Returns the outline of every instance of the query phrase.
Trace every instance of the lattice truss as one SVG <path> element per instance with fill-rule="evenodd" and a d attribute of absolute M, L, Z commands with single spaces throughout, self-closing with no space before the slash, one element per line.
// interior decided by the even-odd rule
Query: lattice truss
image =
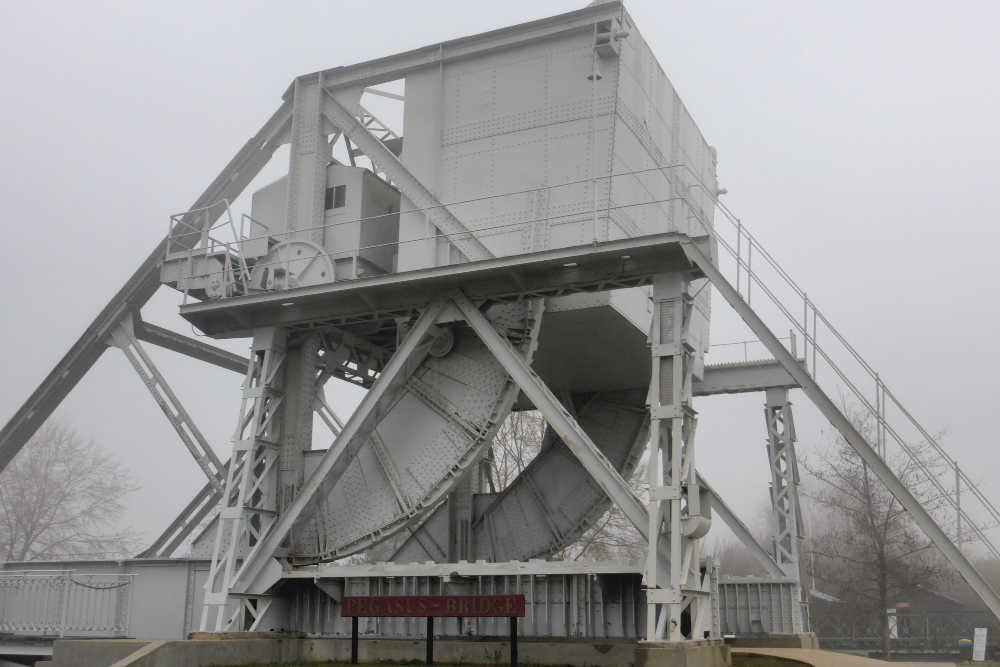
<path fill-rule="evenodd" d="M 243 395 L 224 492 L 218 515 L 214 552 L 208 576 L 202 626 L 221 630 L 224 624 L 222 618 L 234 576 L 247 553 L 258 544 L 273 522 L 279 511 L 277 474 L 285 435 L 282 404 L 286 396 L 284 389 L 286 354 L 284 332 L 267 329 L 255 335 L 248 372 L 243 385 Z M 248 617 L 238 625 L 253 626 L 265 609 L 256 598 L 241 601 L 237 612 Z M 214 623 L 210 616 L 212 611 L 216 612 Z M 234 625 L 231 619 L 225 626 Z"/>
<path fill-rule="evenodd" d="M 771 487 L 770 491 L 772 508 L 776 522 L 775 551 L 778 564 L 789 576 L 798 577 L 800 543 L 805 538 L 798 492 L 799 474 L 795 452 L 796 439 L 792 409 L 787 389 L 768 390 L 764 414 L 768 437 L 767 452 L 771 473 Z"/>

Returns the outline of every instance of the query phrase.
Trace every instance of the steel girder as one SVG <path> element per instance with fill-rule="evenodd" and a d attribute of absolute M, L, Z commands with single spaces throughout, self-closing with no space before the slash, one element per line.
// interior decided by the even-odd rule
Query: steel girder
<path fill-rule="evenodd" d="M 1000 596 L 964 555 L 947 534 L 892 470 L 850 420 L 774 334 L 703 251 L 693 243 L 682 243 L 683 251 L 701 270 L 723 297 L 757 336 L 761 342 L 795 380 L 806 395 L 910 514 L 917 525 L 959 573 L 996 617 L 1000 619 Z"/>
<path fill-rule="evenodd" d="M 167 239 L 163 239 L 108 303 L 76 342 L 0 431 L 0 472 L 89 370 L 107 347 L 107 338 L 123 319 L 139 311 L 159 287 L 159 268 L 167 248 Z M 257 174 L 280 144 L 286 140 L 291 116 L 291 105 L 287 101 L 278 109 L 258 132 L 242 148 L 194 203 L 190 210 L 202 208 L 224 199 L 234 200 Z M 197 243 L 195 238 L 177 238 L 170 241 L 175 246 Z"/>
<path fill-rule="evenodd" d="M 414 71 L 427 67 L 438 67 L 453 60 L 470 58 L 529 42 L 538 42 L 584 28 L 591 28 L 596 21 L 611 19 L 620 16 L 623 6 L 619 0 L 610 0 L 596 5 L 592 4 L 578 10 L 483 34 L 464 37 L 386 57 L 346 66 L 340 66 L 318 72 L 322 76 L 325 87 L 329 90 L 351 87 L 365 88 L 398 79 Z M 291 97 L 294 89 L 290 86 L 284 95 L 286 99 Z"/>
<path fill-rule="evenodd" d="M 288 191 L 286 215 L 288 236 L 284 240 L 306 239 L 322 247 L 326 231 L 324 224 L 324 190 L 326 186 L 326 172 L 331 156 L 324 126 L 321 88 L 313 78 L 301 77 L 295 80 L 293 86 L 292 122 L 288 177 Z"/>
<path fill-rule="evenodd" d="M 134 325 L 136 338 L 155 345 L 239 374 L 245 374 L 248 362 L 247 358 L 241 356 L 184 335 L 142 320 L 136 315 Z"/>

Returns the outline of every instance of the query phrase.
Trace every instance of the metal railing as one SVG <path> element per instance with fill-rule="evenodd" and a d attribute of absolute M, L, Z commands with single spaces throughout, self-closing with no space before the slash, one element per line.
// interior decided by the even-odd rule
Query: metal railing
<path fill-rule="evenodd" d="M 899 610 L 890 621 L 890 627 L 895 623 L 895 630 L 890 630 L 889 648 L 893 652 L 905 653 L 936 652 L 958 654 L 959 639 L 971 639 L 975 627 L 987 627 L 991 643 L 998 629 L 996 621 L 989 612 L 960 609 L 949 610 L 907 611 Z M 828 608 L 818 612 L 814 609 L 814 618 L 818 617 L 813 628 L 821 645 L 828 649 L 872 651 L 881 650 L 881 639 L 874 619 L 870 615 L 853 612 L 832 613 Z"/>
<path fill-rule="evenodd" d="M 229 201 L 224 199 L 207 206 L 170 215 L 165 253 L 167 258 L 186 257 L 188 264 L 188 275 L 193 275 L 196 261 L 200 258 L 219 257 L 223 263 L 220 272 L 220 290 L 229 295 L 248 292 L 250 272 L 244 245 L 253 240 L 251 234 L 255 226 L 262 227 L 266 234 L 269 226 L 244 214 L 241 219 L 239 228 L 235 226 Z M 221 232 L 228 232 L 228 238 L 222 238 Z M 185 291 L 185 303 L 189 294 Z"/>
<path fill-rule="evenodd" d="M 708 224 L 693 207 L 688 207 L 689 214 L 699 219 L 703 230 L 718 242 L 719 256 L 717 266 L 732 282 L 741 296 L 774 332 L 791 330 L 792 340 L 801 336 L 806 370 L 829 396 L 843 396 L 844 410 L 860 422 L 861 430 L 879 454 L 891 464 L 912 466 L 918 481 L 910 490 L 941 525 L 950 528 L 957 544 L 974 543 L 981 544 L 992 557 L 1000 559 L 1000 551 L 984 532 L 1000 525 L 1000 512 L 973 480 L 943 448 L 934 436 L 903 405 L 878 372 L 858 351 L 734 213 L 720 201 L 715 206 L 728 225 Z"/>
<path fill-rule="evenodd" d="M 340 219 L 318 225 L 286 230 L 272 230 L 264 223 L 244 213 L 238 231 L 232 222 L 229 202 L 225 200 L 170 216 L 166 258 L 207 256 L 216 253 L 231 252 L 245 271 L 247 267 L 245 248 L 254 244 L 259 247 L 336 231 L 340 227 L 361 224 L 371 224 L 409 214 L 429 214 L 432 210 L 444 208 L 457 215 L 483 202 L 537 195 L 560 189 L 588 186 L 596 188 L 596 184 L 624 176 L 639 176 L 687 169 L 686 163 L 676 163 L 667 166 L 646 168 L 596 177 L 581 178 L 557 184 L 536 187 L 349 219 Z M 673 206 L 691 206 L 685 195 L 676 195 L 614 204 L 609 197 L 606 205 L 582 203 L 568 212 L 523 219 L 516 222 L 476 226 L 466 231 L 448 234 L 436 231 L 404 240 L 358 245 L 350 250 L 356 268 L 359 254 L 393 247 L 397 256 L 401 246 L 431 242 L 443 239 L 454 242 L 506 233 L 520 229 L 526 225 L 576 222 L 592 226 L 594 244 L 608 240 L 606 231 L 599 231 L 599 225 L 620 224 L 626 236 L 637 236 L 627 220 L 628 212 L 650 207 L 662 216 Z M 226 266 L 215 271 L 226 287 L 226 295 L 246 294 L 242 277 Z M 674 232 L 688 233 L 699 224 L 692 215 L 676 221 Z M 257 259 L 252 268 L 282 267 L 285 262 L 278 260 L 268 263 Z M 222 228 L 231 229 L 232 241 L 222 240 L 211 234 Z M 366 278 L 355 271 L 351 280 Z M 427 223 L 428 231 L 434 227 L 428 216 Z M 259 258 L 264 252 L 251 254 Z"/>
<path fill-rule="evenodd" d="M 439 206 L 457 210 L 483 201 L 534 193 L 607 179 L 612 193 L 611 182 L 618 177 L 659 172 L 671 183 L 671 196 L 621 204 L 609 196 L 606 205 L 590 209 L 496 225 L 455 234 L 430 233 L 424 237 L 358 247 L 362 250 L 442 239 L 457 240 L 471 236 L 499 233 L 537 223 L 580 221 L 603 214 L 606 225 L 614 218 L 624 230 L 630 216 L 638 216 L 644 206 L 659 214 L 669 211 L 673 231 L 694 235 L 706 234 L 718 242 L 718 267 L 735 286 L 737 291 L 774 333 L 789 331 L 789 348 L 828 395 L 844 397 L 844 410 L 857 410 L 856 418 L 872 420 L 865 434 L 879 454 L 891 464 L 906 461 L 917 469 L 924 482 L 915 494 L 941 524 L 949 527 L 959 545 L 970 542 L 981 543 L 992 556 L 1000 559 L 1000 552 L 984 531 L 1000 526 L 1000 512 L 922 424 L 911 414 L 875 370 L 739 218 L 700 179 L 697 173 L 684 162 L 660 167 L 617 173 L 598 179 L 593 178 L 452 202 L 447 204 L 325 224 L 322 229 L 383 219 L 387 216 L 424 212 Z M 260 240 L 233 226 L 228 201 L 172 217 L 171 230 L 175 237 L 201 233 L 198 243 L 210 253 L 212 248 L 224 248 L 227 255 L 232 251 L 240 269 L 247 275 L 246 261 L 240 251 L 243 243 Z M 724 224 L 713 225 L 692 195 L 699 188 L 709 195 Z M 213 223 L 218 206 L 225 206 L 226 219 L 212 227 L 195 225 L 198 215 L 205 215 L 203 222 Z M 228 225 L 235 239 L 231 242 L 214 242 L 211 232 Z M 237 274 L 228 264 L 221 271 L 225 282 L 238 282 Z M 265 234 L 276 241 L 311 229 Z M 595 246 L 609 239 L 600 238 L 595 225 Z M 748 361 L 751 341 L 742 344 Z M 802 340 L 802 351 L 795 350 L 797 340 Z"/>
<path fill-rule="evenodd" d="M 0 632 L 32 637 L 90 637 L 113 638 L 129 636 L 129 626 L 135 575 L 118 573 L 89 573 L 72 570 L 25 570 L 0 573 Z"/>
<path fill-rule="evenodd" d="M 731 341 L 711 344 L 709 348 L 709 357 L 711 364 L 721 364 L 744 363 L 774 360 L 762 341 L 755 339 L 746 339 L 748 340 Z M 796 357 L 796 340 L 793 333 L 788 336 L 778 338 Z"/>

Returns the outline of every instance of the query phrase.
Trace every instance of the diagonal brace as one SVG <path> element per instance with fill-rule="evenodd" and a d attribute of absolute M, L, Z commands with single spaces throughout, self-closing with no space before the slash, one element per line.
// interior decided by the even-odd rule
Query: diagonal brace
<path fill-rule="evenodd" d="M 787 574 L 780 568 L 771 555 L 756 539 L 746 525 L 722 499 L 699 473 L 697 477 L 699 486 L 707 491 L 711 499 L 711 505 L 712 511 L 717 513 L 722 520 L 759 563 L 764 567 L 768 574 L 779 577 L 783 577 Z"/>
<path fill-rule="evenodd" d="M 120 348 L 152 395 L 154 399 L 216 491 L 222 492 L 221 478 L 223 466 L 215 453 L 161 373 L 135 336 L 133 321 L 132 317 L 125 317 L 111 333 L 108 343 Z"/>

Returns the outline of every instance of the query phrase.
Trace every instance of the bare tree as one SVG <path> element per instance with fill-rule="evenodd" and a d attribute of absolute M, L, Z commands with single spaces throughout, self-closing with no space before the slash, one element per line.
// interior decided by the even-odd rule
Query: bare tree
<path fill-rule="evenodd" d="M 491 492 L 498 492 L 510 485 L 538 453 L 541 449 L 545 431 L 545 422 L 539 411 L 515 411 L 509 415 L 498 430 L 489 453 L 489 473 L 487 479 Z"/>
<path fill-rule="evenodd" d="M 824 591 L 838 597 L 856 618 L 868 618 L 880 634 L 882 653 L 888 658 L 890 633 L 886 610 L 893 606 L 898 596 L 919 587 L 932 587 L 946 583 L 950 575 L 941 557 L 919 530 L 905 509 L 846 442 L 839 437 L 814 459 L 803 460 L 803 466 L 809 474 L 805 492 L 813 535 L 809 540 L 810 573 Z M 901 481 L 934 513 L 944 499 L 934 496 L 933 486 L 925 475 L 930 465 L 925 446 L 910 445 L 917 457 L 925 457 L 922 464 L 904 452 L 887 456 L 887 462 Z M 856 410 L 849 412 L 856 428 L 874 442 L 874 419 Z"/>
<path fill-rule="evenodd" d="M 72 429 L 62 424 L 47 422 L 31 439 L 0 475 L 0 557 L 8 561 L 17 561 L 94 556 L 125 556 L 134 547 L 136 540 L 130 531 L 120 529 L 119 523 L 127 495 L 137 488 L 129 472 L 92 441 L 84 439 Z"/>
<path fill-rule="evenodd" d="M 583 533 L 580 538 L 560 551 L 555 557 L 567 560 L 590 561 L 611 561 L 634 566 L 642 564 L 646 556 L 647 542 L 629 521 L 622 510 L 617 505 L 611 505 L 608 510 Z M 634 488 L 639 487 L 634 478 L 630 482 Z"/>

